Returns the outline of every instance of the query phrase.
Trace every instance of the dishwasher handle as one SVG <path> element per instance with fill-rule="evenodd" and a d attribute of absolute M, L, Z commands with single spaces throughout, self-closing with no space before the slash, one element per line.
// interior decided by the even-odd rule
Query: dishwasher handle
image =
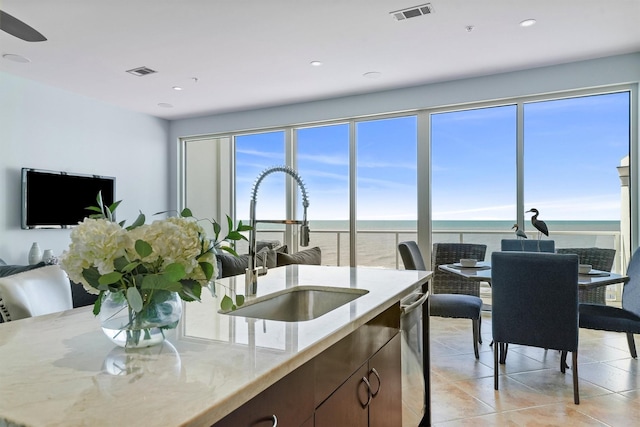
<path fill-rule="evenodd" d="M 415 301 L 408 305 L 401 305 L 401 309 L 402 313 L 406 315 L 420 306 L 427 300 L 429 294 L 428 293 L 424 293 Z"/>

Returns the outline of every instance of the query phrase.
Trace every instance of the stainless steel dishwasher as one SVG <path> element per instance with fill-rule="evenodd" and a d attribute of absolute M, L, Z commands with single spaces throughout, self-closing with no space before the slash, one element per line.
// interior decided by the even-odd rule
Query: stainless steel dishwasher
<path fill-rule="evenodd" d="M 428 293 L 418 290 L 401 300 L 401 327 L 403 404 L 417 414 L 426 413 L 428 404 L 426 397 L 424 361 L 426 356 L 424 342 L 424 326 L 423 319 L 424 313 L 428 311 Z M 418 402 L 425 402 L 424 406 Z"/>

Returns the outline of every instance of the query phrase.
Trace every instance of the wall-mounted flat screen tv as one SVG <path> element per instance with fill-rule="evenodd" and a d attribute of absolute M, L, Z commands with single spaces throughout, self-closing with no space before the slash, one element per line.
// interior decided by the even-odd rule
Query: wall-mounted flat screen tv
<path fill-rule="evenodd" d="M 115 201 L 115 177 L 82 174 L 22 168 L 22 212 L 21 217 L 23 229 L 44 228 L 68 228 L 76 225 L 93 212 L 85 208 L 97 205 L 96 198 L 99 191 L 101 192 L 104 204 L 108 206 Z"/>

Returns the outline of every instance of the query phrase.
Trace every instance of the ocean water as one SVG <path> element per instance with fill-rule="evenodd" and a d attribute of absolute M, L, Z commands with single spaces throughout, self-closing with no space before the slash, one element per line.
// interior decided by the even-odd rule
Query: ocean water
<path fill-rule="evenodd" d="M 442 221 L 434 220 L 433 225 L 433 231 L 452 230 L 473 230 L 504 231 L 508 233 L 513 233 L 511 228 L 514 224 L 514 221 Z M 620 221 L 545 221 L 550 231 L 620 231 Z M 417 221 L 413 220 L 385 221 L 358 221 L 358 230 L 417 230 Z M 348 221 L 344 220 L 323 220 L 313 221 L 309 221 L 312 229 L 323 230 L 348 230 Z M 525 225 L 525 232 L 533 234 L 535 230 L 529 221 Z"/>

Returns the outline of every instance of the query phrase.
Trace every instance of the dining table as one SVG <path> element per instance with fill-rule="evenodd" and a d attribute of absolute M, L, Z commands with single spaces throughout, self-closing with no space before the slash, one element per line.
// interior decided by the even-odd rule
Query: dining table
<path fill-rule="evenodd" d="M 587 290 L 594 289 L 598 287 L 621 283 L 625 283 L 629 281 L 628 276 L 610 272 L 592 269 L 588 274 L 578 274 L 578 286 L 580 290 Z M 477 262 L 475 267 L 463 267 L 460 263 L 447 264 L 443 264 L 438 267 L 439 270 L 461 276 L 467 279 L 491 283 L 491 265 L 489 261 Z"/>
<path fill-rule="evenodd" d="M 621 283 L 625 283 L 629 281 L 629 277 L 621 274 L 593 269 L 585 274 L 578 273 L 578 286 L 579 290 L 587 290 L 594 289 L 598 287 L 611 285 Z M 461 276 L 465 278 L 482 282 L 486 282 L 491 286 L 491 263 L 487 261 L 477 262 L 474 267 L 464 267 L 459 263 L 447 264 L 443 264 L 438 267 L 439 270 Z M 505 363 L 507 344 L 501 344 L 499 351 L 499 360 L 501 364 Z M 490 305 L 483 305 L 484 309 L 490 310 Z"/>

